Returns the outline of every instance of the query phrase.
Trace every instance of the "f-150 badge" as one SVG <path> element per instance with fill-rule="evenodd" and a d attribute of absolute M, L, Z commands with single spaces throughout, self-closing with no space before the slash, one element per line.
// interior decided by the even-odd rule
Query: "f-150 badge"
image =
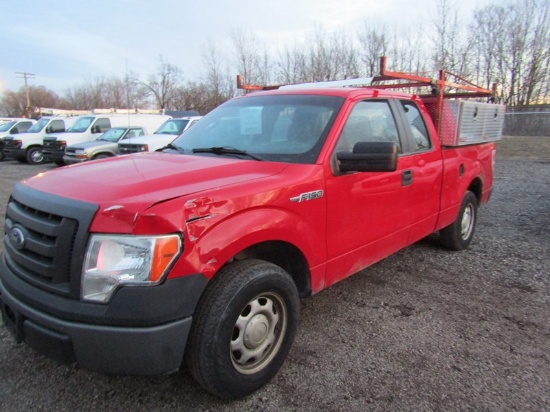
<path fill-rule="evenodd" d="M 322 197 L 324 193 L 323 190 L 318 190 L 314 191 L 303 193 L 298 196 L 290 198 L 291 203 L 292 202 L 299 202 L 312 200 L 317 199 Z"/>

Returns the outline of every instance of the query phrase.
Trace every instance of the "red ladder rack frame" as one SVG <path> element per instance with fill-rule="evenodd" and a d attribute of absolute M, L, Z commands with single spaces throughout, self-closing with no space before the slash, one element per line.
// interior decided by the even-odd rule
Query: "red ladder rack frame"
<path fill-rule="evenodd" d="M 493 100 L 497 95 L 497 84 L 493 82 L 492 89 L 486 89 L 474 84 L 460 76 L 445 70 L 440 70 L 438 79 L 420 76 L 415 74 L 406 73 L 387 70 L 386 65 L 387 58 L 384 56 L 380 58 L 380 75 L 373 78 L 372 83 L 377 82 L 393 82 L 359 87 L 381 89 L 421 88 L 430 87 L 430 94 L 418 94 L 426 101 L 436 102 L 437 109 L 433 120 L 437 131 L 440 133 L 441 122 L 440 122 L 444 99 L 451 99 L 478 98 L 487 97 Z M 237 75 L 237 88 L 247 91 L 275 90 L 284 85 L 265 85 L 243 84 L 241 75 Z M 448 77 L 453 78 L 454 81 L 447 80 Z M 326 87 L 330 87 L 330 82 L 328 82 Z"/>

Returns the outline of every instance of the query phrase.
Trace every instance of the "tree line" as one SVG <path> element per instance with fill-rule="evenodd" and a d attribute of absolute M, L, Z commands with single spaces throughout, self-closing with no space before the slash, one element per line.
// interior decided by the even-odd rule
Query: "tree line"
<path fill-rule="evenodd" d="M 388 56 L 389 70 L 417 73 L 432 77 L 441 68 L 489 89 L 493 81 L 499 84 L 499 101 L 512 107 L 549 102 L 550 96 L 550 0 L 521 0 L 495 1 L 475 10 L 469 20 L 462 18 L 457 3 L 452 0 L 439 0 L 432 16 L 412 27 L 391 27 L 366 20 L 358 33 L 350 34 L 344 30 L 330 33 L 320 26 L 315 27 L 314 33 L 304 42 L 291 44 L 276 52 L 268 49 L 254 33 L 234 29 L 230 34 L 231 47 L 223 51 L 214 42 L 208 42 L 203 48 L 201 78 L 186 81 L 182 70 L 159 56 L 157 71 L 144 80 L 131 73 L 122 78 L 114 77 L 99 77 L 67 89 L 61 96 L 43 86 L 30 86 L 31 106 L 81 110 L 96 108 L 147 108 L 171 110 L 196 110 L 203 115 L 240 92 L 236 88 L 236 73 L 242 74 L 244 83 L 257 84 L 283 84 L 374 76 L 378 74 L 380 56 Z M 0 111 L 9 116 L 20 116 L 26 109 L 26 91 L 22 87 L 18 92 L 6 91 L 0 103 Z"/>

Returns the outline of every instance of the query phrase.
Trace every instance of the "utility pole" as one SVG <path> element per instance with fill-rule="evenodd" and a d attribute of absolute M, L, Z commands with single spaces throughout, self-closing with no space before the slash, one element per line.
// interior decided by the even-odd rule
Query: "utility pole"
<path fill-rule="evenodd" d="M 16 72 L 18 78 L 24 78 L 25 82 L 26 99 L 27 101 L 26 109 L 25 111 L 30 114 L 30 100 L 28 84 L 27 79 L 33 79 L 35 78 L 35 74 L 26 72 Z"/>

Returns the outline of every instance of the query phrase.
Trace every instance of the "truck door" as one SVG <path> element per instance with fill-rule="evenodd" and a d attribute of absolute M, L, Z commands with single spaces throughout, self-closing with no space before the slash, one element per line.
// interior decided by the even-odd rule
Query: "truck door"
<path fill-rule="evenodd" d="M 409 100 L 393 101 L 396 106 L 396 113 L 402 117 L 405 130 L 404 150 L 411 160 L 410 165 L 413 192 L 411 202 L 414 206 L 412 210 L 412 223 L 407 244 L 410 244 L 426 236 L 434 231 L 440 208 L 443 166 L 441 150 L 436 150 L 430 138 L 427 127 L 421 112 L 415 102 Z"/>
<path fill-rule="evenodd" d="M 327 206 L 327 247 L 328 257 L 326 286 L 354 273 L 400 249 L 407 244 L 410 226 L 413 220 L 415 206 L 411 201 L 413 197 L 413 178 L 411 170 L 415 160 L 403 153 L 404 147 L 403 141 L 404 127 L 401 114 L 395 115 L 395 105 L 386 100 L 365 100 L 355 103 L 341 132 L 332 155 L 332 165 L 326 176 Z M 335 159 L 337 151 L 352 151 L 356 142 L 396 141 L 400 153 L 396 170 L 391 172 L 358 172 L 343 174 L 339 173 Z"/>

